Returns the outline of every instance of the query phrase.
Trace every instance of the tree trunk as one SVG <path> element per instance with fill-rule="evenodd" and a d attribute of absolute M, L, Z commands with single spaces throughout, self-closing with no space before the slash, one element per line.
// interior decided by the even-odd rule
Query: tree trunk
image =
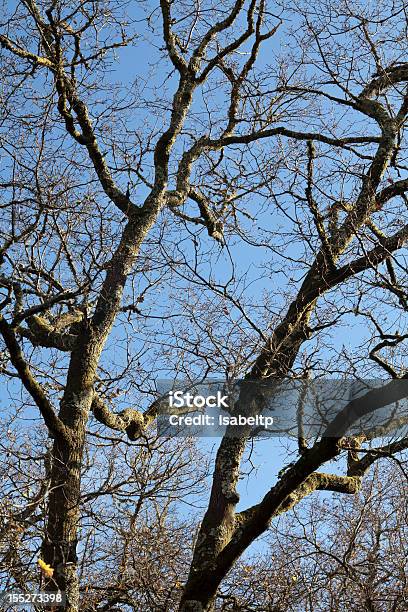
<path fill-rule="evenodd" d="M 79 612 L 79 582 L 77 572 L 77 553 L 76 553 L 80 515 L 81 468 L 84 446 L 86 419 L 85 416 L 75 435 L 70 435 L 68 439 L 55 438 L 53 447 L 50 490 L 46 531 L 42 546 L 42 559 L 54 569 L 52 578 L 47 578 L 46 589 L 54 591 L 57 587 L 66 594 L 67 601 L 66 612 Z"/>
<path fill-rule="evenodd" d="M 181 601 L 179 608 L 179 612 L 212 612 L 214 608 L 215 597 L 217 592 L 220 581 L 215 582 L 209 577 L 208 579 L 194 585 L 193 586 L 190 582 Z"/>

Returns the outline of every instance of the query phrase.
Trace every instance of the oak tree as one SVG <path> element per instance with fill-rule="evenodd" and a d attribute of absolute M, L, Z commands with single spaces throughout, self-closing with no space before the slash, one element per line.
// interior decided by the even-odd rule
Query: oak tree
<path fill-rule="evenodd" d="M 375 3 L 322 0 L 313 3 L 260 0 L 153 2 L 70 0 L 20 0 L 6 3 L 0 20 L 1 124 L 1 300 L 2 371 L 13 417 L 35 420 L 40 414 L 46 433 L 42 438 L 47 474 L 46 498 L 36 469 L 39 499 L 46 499 L 41 557 L 54 571 L 45 586 L 66 591 L 68 612 L 81 610 L 78 565 L 85 468 L 94 436 L 114 437 L 115 444 L 149 447 L 158 407 L 155 381 L 175 375 L 191 379 L 220 375 L 251 380 L 384 377 L 391 393 L 393 380 L 406 378 L 407 245 L 407 146 L 405 132 L 408 111 L 407 14 L 404 0 Z M 377 460 L 405 452 L 408 440 L 403 434 L 347 436 L 337 420 L 313 441 L 299 437 L 297 451 L 261 500 L 240 510 L 237 487 L 251 436 L 224 436 L 217 451 L 208 506 L 194 540 L 191 568 L 178 602 L 181 612 L 212 610 L 219 586 L 246 550 L 269 526 L 272 520 L 318 490 L 358 493 L 364 476 Z M 367 395 L 364 410 L 375 409 L 375 395 Z M 137 473 L 146 459 L 143 454 L 132 459 Z"/>

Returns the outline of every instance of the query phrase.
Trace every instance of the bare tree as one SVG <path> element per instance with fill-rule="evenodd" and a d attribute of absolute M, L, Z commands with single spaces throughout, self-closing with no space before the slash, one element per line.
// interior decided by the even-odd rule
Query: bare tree
<path fill-rule="evenodd" d="M 354 611 L 405 610 L 407 603 L 406 560 L 407 524 L 405 489 L 406 477 L 395 463 L 380 464 L 367 476 L 358 494 L 349 497 L 338 493 L 327 494 L 324 498 L 312 497 L 291 513 L 283 514 L 273 524 L 267 538 L 266 552 L 244 558 L 238 563 L 221 587 L 217 596 L 216 609 L 223 610 L 279 611 L 288 610 L 294 611 L 347 610 Z"/>
<path fill-rule="evenodd" d="M 190 440 L 175 442 L 153 437 L 140 444 L 132 444 L 95 430 L 88 433 L 88 441 L 82 464 L 82 476 L 78 546 L 81 552 L 78 564 L 79 587 L 81 595 L 81 610 L 111 609 L 116 605 L 130 610 L 151 609 L 176 609 L 191 556 L 190 537 L 197 529 L 197 514 L 208 474 L 208 461 Z M 3 590 L 17 587 L 25 592 L 37 591 L 46 578 L 38 565 L 42 542 L 47 536 L 47 518 L 50 472 L 51 447 L 44 438 L 42 428 L 22 430 L 18 415 L 9 419 L 2 429 L 2 471 L 0 477 L 1 504 L 0 509 L 0 573 Z"/>
<path fill-rule="evenodd" d="M 80 610 L 77 545 L 82 503 L 81 474 L 88 452 L 87 434 L 100 424 L 124 442 L 148 444 L 148 432 L 157 414 L 154 380 L 173 371 L 188 378 L 221 373 L 254 381 L 281 377 L 386 375 L 390 379 L 405 377 L 407 292 L 404 246 L 408 238 L 405 124 L 408 111 L 406 44 L 407 16 L 403 0 L 392 5 L 321 1 L 315 5 L 259 1 L 211 2 L 115 2 L 22 0 L 6 6 L 1 24 L 2 125 L 1 130 L 2 171 L 1 284 L 3 295 L 0 328 L 4 343 L 2 368 L 13 404 L 38 409 L 52 444 L 47 455 L 47 493 L 41 559 L 54 570 L 47 586 L 67 591 L 67 611 Z M 204 611 L 212 609 L 220 583 L 252 542 L 269 528 L 271 520 L 316 490 L 356 493 L 367 470 L 380 458 L 401 453 L 408 445 L 404 436 L 375 444 L 369 435 L 350 439 L 335 421 L 316 441 L 299 440 L 298 454 L 259 503 L 238 512 L 237 486 L 248 437 L 225 436 L 218 449 L 209 503 L 196 538 L 191 568 L 180 602 L 180 611 Z M 240 245 L 263 254 L 264 299 L 250 296 L 255 275 L 243 274 L 235 258 Z M 114 65 L 148 51 L 151 66 L 126 83 L 113 80 Z M 369 327 L 352 355 L 342 346 L 341 333 L 350 324 Z M 343 474 L 319 472 L 322 465 L 346 456 Z M 375 395 L 365 400 L 374 409 Z"/>

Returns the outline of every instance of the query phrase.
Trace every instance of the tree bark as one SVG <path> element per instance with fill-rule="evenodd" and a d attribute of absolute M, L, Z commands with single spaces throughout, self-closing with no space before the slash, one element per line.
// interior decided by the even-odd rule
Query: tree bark
<path fill-rule="evenodd" d="M 42 546 L 42 559 L 54 569 L 53 577 L 47 581 L 46 588 L 54 591 L 56 586 L 66 594 L 67 601 L 66 612 L 76 612 L 79 608 L 79 581 L 77 571 L 77 534 L 80 517 L 80 507 L 81 467 L 84 445 L 84 434 L 78 433 L 78 439 L 62 440 L 55 439 L 53 447 L 53 462 L 51 472 L 51 490 L 49 498 L 46 534 Z"/>

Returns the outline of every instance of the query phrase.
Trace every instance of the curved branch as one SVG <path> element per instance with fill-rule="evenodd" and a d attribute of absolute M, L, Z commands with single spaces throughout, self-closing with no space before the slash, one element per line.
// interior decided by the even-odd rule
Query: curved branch
<path fill-rule="evenodd" d="M 1 314 L 0 317 L 0 330 L 9 353 L 11 362 L 17 371 L 24 386 L 35 402 L 42 416 L 47 427 L 52 434 L 63 438 L 67 438 L 67 429 L 55 412 L 43 389 L 33 375 L 29 366 L 25 360 L 12 328 L 7 322 Z"/>
<path fill-rule="evenodd" d="M 156 418 L 158 407 L 160 402 L 154 402 L 147 411 L 143 413 L 134 409 L 128 408 L 118 414 L 111 411 L 99 396 L 95 392 L 92 403 L 91 409 L 96 419 L 102 424 L 115 431 L 126 432 L 129 440 L 134 441 L 143 436 L 148 427 Z"/>

